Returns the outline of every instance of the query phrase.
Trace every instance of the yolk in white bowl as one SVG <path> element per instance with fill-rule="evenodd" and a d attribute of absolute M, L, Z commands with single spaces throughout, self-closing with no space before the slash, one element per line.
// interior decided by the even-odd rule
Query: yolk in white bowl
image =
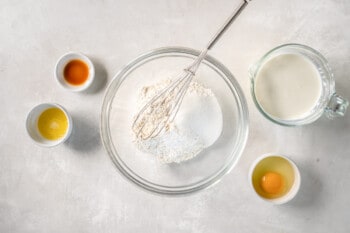
<path fill-rule="evenodd" d="M 290 190 L 294 183 L 294 170 L 289 161 L 281 157 L 275 156 L 271 156 L 263 159 L 257 164 L 253 172 L 252 179 L 253 186 L 257 193 L 263 198 L 272 199 L 281 197 L 287 194 Z"/>

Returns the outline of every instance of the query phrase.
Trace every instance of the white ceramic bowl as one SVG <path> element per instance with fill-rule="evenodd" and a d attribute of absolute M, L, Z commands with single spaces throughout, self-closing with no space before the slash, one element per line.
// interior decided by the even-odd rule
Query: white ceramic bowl
<path fill-rule="evenodd" d="M 249 182 L 252 189 L 256 194 L 259 197 L 265 201 L 275 204 L 283 204 L 288 202 L 294 198 L 298 192 L 300 188 L 301 180 L 300 173 L 298 168 L 294 162 L 288 158 L 277 153 L 269 153 L 261 156 L 254 160 L 253 164 L 251 165 L 249 173 Z M 288 192 L 284 195 L 281 197 L 271 199 L 265 198 L 258 194 L 254 187 L 253 182 L 253 174 L 257 165 L 263 160 L 270 157 L 278 157 L 283 159 L 287 161 L 291 166 L 293 170 L 294 174 L 294 181 L 292 186 Z"/>
<path fill-rule="evenodd" d="M 35 142 L 39 145 L 45 147 L 50 147 L 55 146 L 67 140 L 71 134 L 73 126 L 73 122 L 71 117 L 67 111 L 61 106 L 57 104 L 53 103 L 44 103 L 38 105 L 32 109 L 29 113 L 27 117 L 26 124 L 26 128 L 29 135 L 33 140 Z M 41 114 L 46 110 L 50 108 L 57 108 L 63 111 L 68 121 L 68 127 L 64 136 L 59 139 L 55 140 L 49 140 L 43 137 L 40 133 L 38 127 L 38 119 Z"/>
<path fill-rule="evenodd" d="M 55 67 L 55 77 L 59 84 L 64 88 L 71 91 L 77 92 L 85 90 L 91 85 L 94 79 L 95 75 L 95 69 L 93 64 L 91 60 L 86 56 L 80 53 L 76 52 L 70 52 L 65 54 L 58 60 L 58 61 Z M 73 85 L 67 82 L 64 77 L 64 69 L 67 64 L 73 60 L 80 60 L 87 64 L 89 71 L 88 77 L 86 81 L 83 84 L 79 85 Z"/>

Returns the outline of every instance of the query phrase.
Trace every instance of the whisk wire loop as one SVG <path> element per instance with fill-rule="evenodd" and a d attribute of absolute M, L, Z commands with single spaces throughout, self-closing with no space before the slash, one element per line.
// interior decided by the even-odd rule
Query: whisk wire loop
<path fill-rule="evenodd" d="M 190 66 L 186 67 L 180 75 L 166 87 L 157 94 L 147 103 L 144 106 L 136 116 L 132 126 L 132 129 L 136 137 L 145 140 L 155 137 L 161 133 L 165 129 L 170 128 L 170 123 L 174 120 L 192 80 L 201 63 L 206 56 L 208 51 L 217 41 L 248 4 L 248 0 L 244 0 L 215 35 L 204 50 L 199 55 Z"/>

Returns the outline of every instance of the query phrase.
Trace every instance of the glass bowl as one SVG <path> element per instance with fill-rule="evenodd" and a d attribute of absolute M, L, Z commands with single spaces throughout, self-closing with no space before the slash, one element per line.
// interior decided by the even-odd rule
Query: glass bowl
<path fill-rule="evenodd" d="M 137 112 L 136 103 L 139 91 L 144 86 L 154 84 L 171 77 L 175 77 L 184 68 L 190 64 L 199 55 L 199 51 L 187 48 L 177 47 L 165 47 L 148 52 L 138 57 L 117 73 L 107 89 L 103 102 L 101 116 L 101 134 L 104 146 L 113 162 L 120 172 L 131 182 L 142 188 L 159 194 L 174 195 L 182 195 L 192 193 L 209 187 L 216 183 L 234 167 L 240 157 L 245 146 L 248 134 L 248 111 L 245 98 L 238 83 L 228 69 L 211 56 L 207 56 L 199 68 L 194 80 L 211 89 L 216 96 L 222 109 L 223 117 L 223 130 L 217 141 L 211 146 L 205 149 L 193 159 L 181 163 L 163 164 L 157 160 L 156 156 L 139 151 L 133 143 L 133 135 L 131 128 L 134 116 Z"/>

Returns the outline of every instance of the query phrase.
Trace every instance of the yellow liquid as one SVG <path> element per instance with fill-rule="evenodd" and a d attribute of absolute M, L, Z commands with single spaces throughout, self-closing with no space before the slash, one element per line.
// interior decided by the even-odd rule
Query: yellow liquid
<path fill-rule="evenodd" d="M 293 168 L 287 160 L 283 158 L 275 156 L 271 156 L 264 159 L 259 162 L 255 168 L 253 172 L 252 180 L 254 188 L 259 195 L 265 198 L 271 199 L 281 197 L 285 195 L 290 190 L 293 185 L 294 181 L 294 172 Z M 262 186 L 262 181 L 266 175 L 271 173 L 278 174 L 281 179 L 281 186 L 277 192 L 268 192 L 264 186 Z"/>
<path fill-rule="evenodd" d="M 40 133 L 45 139 L 52 140 L 56 140 L 62 138 L 66 133 L 68 126 L 68 122 L 67 118 L 65 114 L 61 109 L 57 108 L 50 108 L 46 110 L 39 116 L 38 123 L 38 128 Z"/>

